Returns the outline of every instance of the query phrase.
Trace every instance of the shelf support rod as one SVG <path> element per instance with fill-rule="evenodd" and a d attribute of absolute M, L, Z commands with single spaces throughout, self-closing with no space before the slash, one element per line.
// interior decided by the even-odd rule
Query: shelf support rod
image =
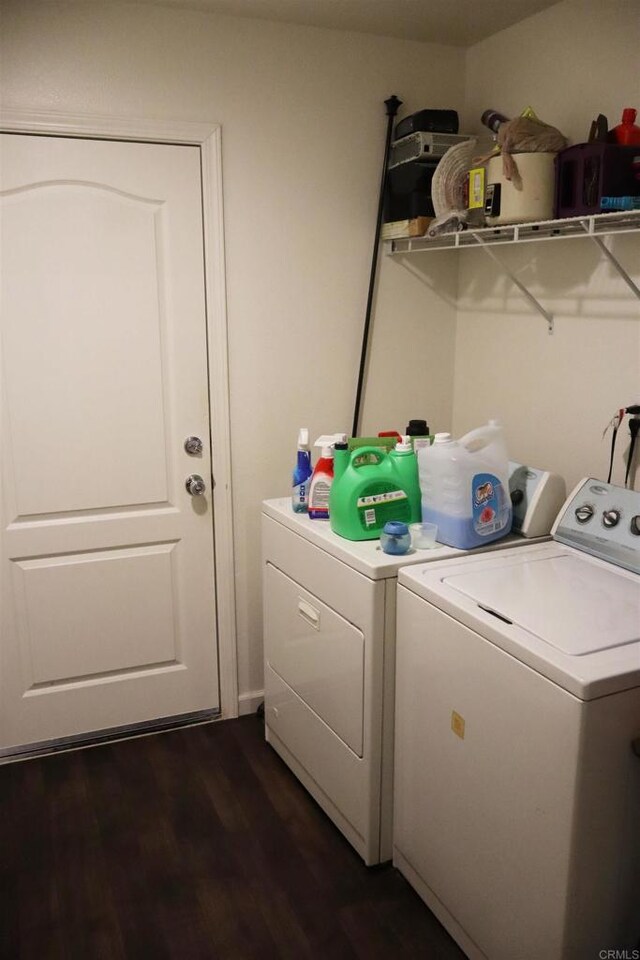
<path fill-rule="evenodd" d="M 546 320 L 549 334 L 553 334 L 554 324 L 554 319 L 552 314 L 544 308 L 528 289 L 508 268 L 505 264 L 478 234 L 473 232 L 474 238 L 488 256 L 494 260 L 511 281 L 522 293 L 532 305 L 536 311 L 542 315 Z"/>
<path fill-rule="evenodd" d="M 620 276 L 629 287 L 638 299 L 640 299 L 640 289 L 623 268 L 617 259 L 600 237 L 590 233 L 591 238 L 601 250 L 602 252 L 614 266 Z"/>

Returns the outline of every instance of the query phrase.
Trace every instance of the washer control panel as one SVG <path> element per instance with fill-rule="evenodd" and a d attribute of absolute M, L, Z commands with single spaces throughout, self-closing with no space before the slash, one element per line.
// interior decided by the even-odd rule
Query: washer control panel
<path fill-rule="evenodd" d="M 580 482 L 570 495 L 557 518 L 552 531 L 554 539 L 640 574 L 640 493 L 591 478 Z"/>

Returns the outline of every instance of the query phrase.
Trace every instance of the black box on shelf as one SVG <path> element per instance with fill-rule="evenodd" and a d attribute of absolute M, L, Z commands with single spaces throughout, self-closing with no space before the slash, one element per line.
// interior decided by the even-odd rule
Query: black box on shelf
<path fill-rule="evenodd" d="M 556 160 L 556 181 L 555 214 L 556 218 L 571 217 L 601 213 L 601 197 L 640 196 L 640 147 L 595 142 L 574 145 L 558 153 Z"/>
<path fill-rule="evenodd" d="M 383 222 L 393 222 L 401 220 L 409 220 L 419 217 L 434 217 L 434 210 L 431 198 L 431 183 L 437 163 L 427 163 L 411 162 L 399 166 L 388 171 L 386 184 L 383 213 Z"/>
<path fill-rule="evenodd" d="M 448 109 L 423 109 L 403 119 L 396 124 L 394 135 L 394 139 L 398 139 L 415 132 L 435 132 L 453 134 L 458 134 L 459 120 L 457 111 Z"/>

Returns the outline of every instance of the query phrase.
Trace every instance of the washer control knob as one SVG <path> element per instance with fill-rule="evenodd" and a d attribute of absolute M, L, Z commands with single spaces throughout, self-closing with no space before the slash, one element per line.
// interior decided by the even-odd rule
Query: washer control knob
<path fill-rule="evenodd" d="M 630 525 L 630 531 L 632 535 L 640 536 L 640 515 L 637 515 L 631 518 Z"/>
<path fill-rule="evenodd" d="M 516 487 L 511 493 L 511 500 L 513 505 L 516 506 L 523 502 L 524 494 L 522 490 Z"/>
<path fill-rule="evenodd" d="M 616 526 L 620 519 L 620 511 L 615 509 L 611 509 L 603 511 L 602 520 L 604 526 L 608 528 L 612 528 Z"/>
<path fill-rule="evenodd" d="M 575 517 L 579 524 L 584 524 L 591 520 L 594 514 L 594 508 L 589 504 L 585 504 L 575 509 Z"/>

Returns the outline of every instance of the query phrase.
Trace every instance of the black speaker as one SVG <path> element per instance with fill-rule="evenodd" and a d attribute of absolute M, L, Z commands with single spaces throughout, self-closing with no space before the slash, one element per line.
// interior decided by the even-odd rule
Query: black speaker
<path fill-rule="evenodd" d="M 459 129 L 459 120 L 457 111 L 446 109 L 423 109 L 403 119 L 396 124 L 394 138 L 398 139 L 416 132 L 436 132 L 452 134 L 457 134 Z"/>
<path fill-rule="evenodd" d="M 383 220 L 388 223 L 401 220 L 412 219 L 421 216 L 434 217 L 435 213 L 431 199 L 431 181 L 438 161 L 431 163 L 422 163 L 414 162 L 401 165 L 388 171 L 386 184 Z"/>

